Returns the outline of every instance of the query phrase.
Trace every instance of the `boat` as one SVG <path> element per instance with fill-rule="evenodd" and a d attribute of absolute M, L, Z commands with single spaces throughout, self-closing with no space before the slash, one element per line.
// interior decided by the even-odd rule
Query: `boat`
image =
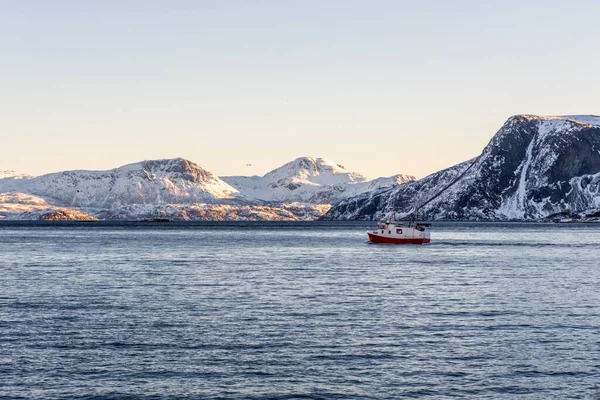
<path fill-rule="evenodd" d="M 394 221 L 379 222 L 378 225 L 377 230 L 368 232 L 368 237 L 370 242 L 380 244 L 426 244 L 430 243 L 430 234 L 429 230 L 430 224 L 412 222 L 407 225 Z"/>
<path fill-rule="evenodd" d="M 419 206 L 417 202 L 415 206 L 412 218 L 407 225 L 393 220 L 378 223 L 377 230 L 368 232 L 368 237 L 370 242 L 380 244 L 426 244 L 430 243 L 430 235 L 429 228 L 431 224 L 418 222 L 418 212 Z M 392 212 L 392 216 L 396 213 Z"/>

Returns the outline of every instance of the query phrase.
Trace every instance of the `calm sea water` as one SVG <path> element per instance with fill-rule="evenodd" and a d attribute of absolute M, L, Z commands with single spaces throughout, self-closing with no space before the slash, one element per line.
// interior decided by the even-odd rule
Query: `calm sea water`
<path fill-rule="evenodd" d="M 37 224 L 0 223 L 0 398 L 75 398 L 324 399 L 468 398 L 473 399 L 590 399 L 600 395 L 600 225 L 522 224 L 435 224 L 431 246 L 368 245 L 365 232 L 370 223 L 325 223 Z"/>

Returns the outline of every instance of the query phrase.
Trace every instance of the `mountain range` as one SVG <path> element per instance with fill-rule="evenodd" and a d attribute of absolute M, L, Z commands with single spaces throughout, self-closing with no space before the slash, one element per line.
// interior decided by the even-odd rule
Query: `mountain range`
<path fill-rule="evenodd" d="M 83 219 L 134 220 L 160 218 L 179 220 L 311 220 L 319 218 L 330 220 L 369 220 L 410 217 L 418 203 L 419 217 L 429 220 L 470 220 L 487 221 L 508 220 L 573 219 L 600 220 L 600 116 L 551 116 L 517 115 L 508 119 L 478 156 L 418 180 L 412 176 L 402 174 L 371 180 L 336 163 L 322 158 L 301 157 L 261 176 L 229 176 L 219 177 L 207 169 L 182 158 L 144 161 L 105 171 L 66 171 L 34 177 L 0 170 L 0 219 Z"/>
<path fill-rule="evenodd" d="M 126 220 L 157 218 L 184 220 L 299 220 L 314 219 L 325 213 L 334 202 L 371 190 L 398 185 L 415 179 L 411 176 L 401 175 L 370 180 L 360 173 L 349 171 L 341 165 L 322 158 L 301 157 L 262 176 L 220 178 L 210 171 L 190 161 L 181 158 L 162 160 L 151 160 L 127 165 L 107 171 L 66 171 L 34 177 L 7 171 L 0 172 L 0 216 L 9 219 L 43 219 L 76 216 L 79 220 L 84 212 L 91 218 Z"/>

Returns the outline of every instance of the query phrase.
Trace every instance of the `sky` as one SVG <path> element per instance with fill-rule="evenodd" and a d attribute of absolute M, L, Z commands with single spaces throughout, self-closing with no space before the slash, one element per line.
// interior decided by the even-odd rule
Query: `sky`
<path fill-rule="evenodd" d="M 108 169 L 147 159 L 185 157 L 220 175 L 260 175 L 300 156 L 325 157 L 372 178 L 402 173 L 421 177 L 477 156 L 509 116 L 520 113 L 550 115 L 600 114 L 600 2 L 594 1 L 388 1 L 314 0 L 232 1 L 128 1 L 0 0 L 0 169 L 36 175 L 68 169 Z"/>

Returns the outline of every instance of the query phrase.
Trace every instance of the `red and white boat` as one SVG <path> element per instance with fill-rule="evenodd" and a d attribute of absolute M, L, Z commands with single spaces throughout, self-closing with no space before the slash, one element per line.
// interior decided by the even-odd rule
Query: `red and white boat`
<path fill-rule="evenodd" d="M 368 232 L 369 241 L 373 243 L 384 244 L 426 244 L 430 243 L 430 235 L 429 228 L 430 224 L 411 222 L 406 226 L 401 223 L 393 221 L 389 222 L 388 221 L 378 223 L 377 230 Z"/>

